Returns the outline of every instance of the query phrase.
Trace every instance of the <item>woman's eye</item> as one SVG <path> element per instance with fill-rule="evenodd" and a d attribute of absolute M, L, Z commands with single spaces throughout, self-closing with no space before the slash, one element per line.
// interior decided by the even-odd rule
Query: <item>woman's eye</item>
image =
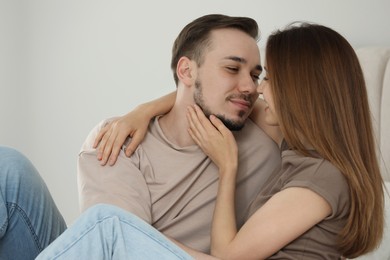
<path fill-rule="evenodd" d="M 260 75 L 252 75 L 253 78 L 257 80 L 261 79 L 260 78 Z"/>
<path fill-rule="evenodd" d="M 257 84 L 259 84 L 260 80 L 260 75 L 252 75 L 253 82 Z"/>

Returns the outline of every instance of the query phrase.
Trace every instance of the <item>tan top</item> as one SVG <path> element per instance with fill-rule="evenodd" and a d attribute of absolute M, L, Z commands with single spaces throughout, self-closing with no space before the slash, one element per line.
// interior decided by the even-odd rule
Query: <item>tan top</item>
<path fill-rule="evenodd" d="M 83 211 L 94 204 L 101 203 L 109 203 L 119 206 L 136 214 L 165 234 L 189 246 L 204 252 L 209 252 L 210 242 L 210 231 L 218 184 L 218 169 L 197 145 L 185 147 L 179 147 L 167 140 L 162 131 L 156 118 L 150 125 L 146 136 L 133 155 L 128 159 L 122 150 L 115 166 L 100 166 L 96 156 L 96 150 L 91 148 L 96 135 L 101 128 L 107 121 L 100 123 L 89 135 L 80 152 L 78 163 L 78 181 L 80 197 L 80 206 Z M 237 218 L 239 227 L 243 224 L 250 204 L 275 168 L 280 164 L 280 152 L 276 144 L 259 128 L 252 121 L 248 120 L 244 128 L 240 131 L 234 133 L 237 141 L 239 152 L 239 166 L 237 178 L 236 206 Z"/>
<path fill-rule="evenodd" d="M 259 194 L 259 195 L 251 206 L 249 215 L 251 215 L 260 207 L 265 204 L 268 199 L 276 193 L 284 189 L 291 187 L 302 187 L 307 188 L 321 195 L 330 205 L 332 210 L 332 214 L 268 259 L 297 259 L 301 260 L 308 259 L 340 259 L 340 253 L 337 249 L 339 233 L 346 223 L 349 212 L 349 200 L 348 185 L 346 180 L 340 171 L 327 160 L 320 158 L 316 158 L 306 157 L 299 155 L 293 150 L 286 150 L 282 152 L 282 167 L 273 174 L 268 183 Z"/>

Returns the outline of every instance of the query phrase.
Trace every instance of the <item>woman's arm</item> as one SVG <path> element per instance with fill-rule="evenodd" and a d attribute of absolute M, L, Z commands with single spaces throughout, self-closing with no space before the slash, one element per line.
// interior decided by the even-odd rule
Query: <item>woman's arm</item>
<path fill-rule="evenodd" d="M 331 214 L 332 210 L 327 201 L 317 193 L 307 188 L 291 187 L 283 190 L 277 193 L 251 216 L 235 236 L 233 240 L 225 246 L 217 256 L 223 259 L 265 259 L 280 250 L 285 246 L 300 236 L 315 225 Z"/>
<path fill-rule="evenodd" d="M 125 152 L 127 156 L 130 156 L 135 150 L 146 134 L 149 123 L 152 118 L 158 115 L 166 114 L 173 107 L 176 97 L 176 91 L 152 101 L 139 105 L 127 114 L 112 121 L 104 127 L 102 129 L 97 136 L 94 143 L 94 148 L 97 148 L 97 158 L 101 161 L 101 165 L 105 165 L 109 159 L 109 165 L 115 164 L 121 148 L 128 136 L 133 137 Z"/>
<path fill-rule="evenodd" d="M 189 108 L 188 113 L 188 118 L 190 127 L 189 132 L 191 136 L 194 140 L 217 166 L 219 169 L 219 183 L 217 197 L 212 224 L 211 239 L 211 254 L 217 256 L 223 255 L 220 252 L 235 238 L 237 231 L 235 213 L 235 192 L 236 176 L 238 164 L 238 149 L 233 134 L 224 125 L 219 119 L 212 115 L 210 117 L 210 121 L 206 118 L 201 110 L 197 105 L 193 108 Z"/>
<path fill-rule="evenodd" d="M 235 237 L 237 233 L 237 229 L 235 213 L 235 200 L 236 170 L 233 166 L 232 168 L 223 170 L 220 169 L 220 176 L 217 197 L 214 212 L 212 224 L 211 235 L 211 254 L 214 256 L 224 256 L 223 252 L 225 249 Z"/>

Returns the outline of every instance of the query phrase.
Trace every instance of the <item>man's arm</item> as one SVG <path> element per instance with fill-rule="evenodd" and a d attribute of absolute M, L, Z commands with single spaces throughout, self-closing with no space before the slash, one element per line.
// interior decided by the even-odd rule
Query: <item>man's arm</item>
<path fill-rule="evenodd" d="M 215 257 L 201 252 L 191 248 L 173 239 L 168 237 L 169 239 L 180 247 L 195 259 L 198 260 L 215 260 L 220 259 Z"/>
<path fill-rule="evenodd" d="M 151 202 L 148 188 L 145 181 L 144 176 L 140 171 L 135 156 L 131 159 L 125 156 L 124 152 L 121 150 L 116 164 L 111 167 L 102 167 L 96 157 L 98 151 L 93 147 L 93 142 L 97 134 L 108 121 L 103 121 L 91 131 L 83 145 L 78 158 L 78 179 L 79 201 L 81 212 L 92 206 L 99 203 L 103 203 L 115 205 L 133 213 L 147 222 L 151 223 Z"/>

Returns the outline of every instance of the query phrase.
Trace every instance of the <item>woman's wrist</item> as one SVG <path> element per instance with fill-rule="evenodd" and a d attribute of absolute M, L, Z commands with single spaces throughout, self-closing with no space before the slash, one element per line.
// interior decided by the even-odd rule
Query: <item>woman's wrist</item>
<path fill-rule="evenodd" d="M 159 115 L 162 115 L 167 113 L 170 111 L 174 104 L 176 96 L 176 91 L 151 101 L 138 105 L 134 110 L 140 112 L 150 119 Z"/>
<path fill-rule="evenodd" d="M 149 119 L 151 119 L 159 114 L 155 108 L 155 107 L 152 102 L 145 102 L 147 103 L 143 103 L 136 106 L 132 112 L 141 113 L 146 117 Z"/>
<path fill-rule="evenodd" d="M 220 169 L 220 179 L 226 181 L 235 181 L 236 178 L 238 165 L 233 163 L 227 163 L 222 167 Z"/>

